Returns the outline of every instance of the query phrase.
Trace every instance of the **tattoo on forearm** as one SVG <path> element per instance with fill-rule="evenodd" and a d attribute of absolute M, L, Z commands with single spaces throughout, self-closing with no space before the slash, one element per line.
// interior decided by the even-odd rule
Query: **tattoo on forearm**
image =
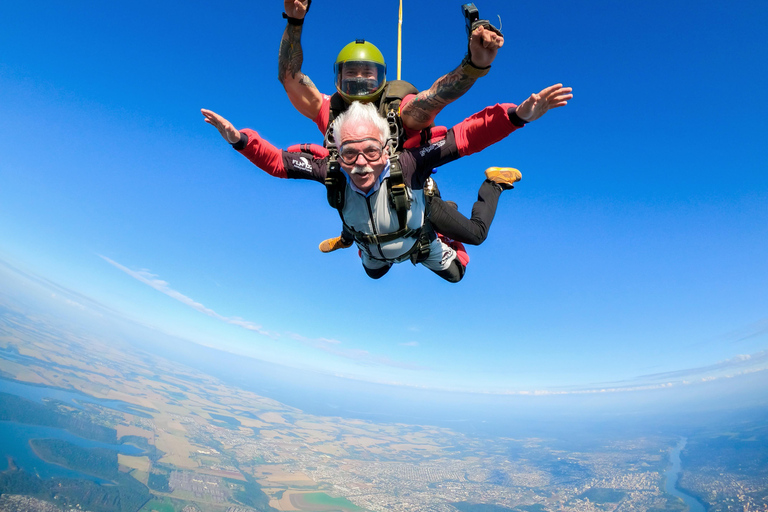
<path fill-rule="evenodd" d="M 409 114 L 416 120 L 420 122 L 424 122 L 433 119 L 440 110 L 448 104 L 460 97 L 469 90 L 477 79 L 467 76 L 459 66 L 453 71 L 440 78 L 429 90 L 420 93 L 406 107 Z"/>
<path fill-rule="evenodd" d="M 301 74 L 301 68 L 303 61 L 303 53 L 301 45 L 301 38 L 302 26 L 287 25 L 282 37 L 280 45 L 278 63 L 278 79 L 282 84 L 287 77 L 289 72 L 291 78 L 296 78 L 297 74 Z"/>

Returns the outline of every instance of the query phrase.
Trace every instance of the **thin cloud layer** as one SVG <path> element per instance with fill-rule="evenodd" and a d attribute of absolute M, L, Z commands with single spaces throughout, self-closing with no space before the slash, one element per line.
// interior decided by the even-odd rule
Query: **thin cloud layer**
<path fill-rule="evenodd" d="M 333 355 L 353 360 L 361 364 L 368 365 L 380 365 L 416 371 L 424 370 L 428 370 L 429 368 L 415 364 L 393 360 L 385 356 L 381 356 L 373 354 L 365 350 L 357 349 L 345 349 L 337 346 L 342 342 L 332 339 L 320 338 L 314 339 L 305 337 L 294 333 L 289 333 L 289 337 L 303 344 Z"/>
<path fill-rule="evenodd" d="M 158 278 L 158 276 L 146 270 L 135 271 L 128 268 L 103 255 L 99 255 L 102 259 L 135 279 L 184 304 L 199 312 L 216 319 L 275 339 L 281 335 L 264 330 L 261 325 L 239 317 L 230 317 L 222 315 L 187 296 L 171 288 L 168 282 Z M 311 339 L 295 333 L 288 333 L 286 337 L 318 350 L 365 365 L 374 366 L 378 365 L 410 370 L 425 370 L 429 368 L 410 363 L 393 360 L 385 356 L 376 355 L 362 349 L 346 349 L 339 347 L 341 341 L 328 338 L 321 338 Z"/>
<path fill-rule="evenodd" d="M 707 340 L 692 344 L 687 348 L 696 348 L 700 346 L 715 344 L 721 345 L 725 343 L 733 344 L 737 344 L 763 336 L 768 335 L 768 318 L 765 318 L 745 326 L 731 331 L 727 333 L 713 337 Z"/>
<path fill-rule="evenodd" d="M 645 388 L 660 387 L 698 382 L 704 382 L 743 375 L 759 371 L 768 370 L 768 350 L 750 354 L 743 354 L 705 366 L 643 375 L 631 379 L 602 384 L 607 387 L 620 389 L 640 387 Z"/>
<path fill-rule="evenodd" d="M 265 335 L 270 336 L 270 333 L 262 329 L 261 325 L 255 323 L 238 317 L 229 317 L 222 315 L 185 295 L 171 288 L 167 282 L 157 278 L 157 276 L 145 270 L 135 271 L 128 268 L 103 255 L 98 255 L 103 259 L 115 267 L 141 282 L 148 285 L 158 291 L 206 315 L 222 321 L 245 329 Z"/>

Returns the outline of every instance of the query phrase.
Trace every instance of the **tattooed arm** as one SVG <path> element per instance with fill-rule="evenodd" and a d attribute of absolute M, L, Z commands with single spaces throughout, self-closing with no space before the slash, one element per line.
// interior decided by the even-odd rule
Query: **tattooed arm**
<path fill-rule="evenodd" d="M 495 57 L 498 50 L 504 44 L 504 37 L 498 32 L 480 25 L 472 34 L 469 46 L 471 58 L 467 58 L 455 69 L 437 80 L 429 90 L 421 92 L 403 107 L 401 113 L 401 118 L 407 129 L 420 130 L 429 126 L 444 107 L 457 99 L 467 92 L 479 77 L 486 74 Z"/>
<path fill-rule="evenodd" d="M 283 85 L 293 106 L 303 115 L 314 120 L 320 110 L 323 99 L 322 95 L 309 78 L 301 72 L 301 68 L 303 60 L 303 54 L 301 44 L 302 23 L 308 8 L 309 0 L 284 0 L 285 10 L 288 20 L 280 45 L 278 67 L 278 79 Z"/>

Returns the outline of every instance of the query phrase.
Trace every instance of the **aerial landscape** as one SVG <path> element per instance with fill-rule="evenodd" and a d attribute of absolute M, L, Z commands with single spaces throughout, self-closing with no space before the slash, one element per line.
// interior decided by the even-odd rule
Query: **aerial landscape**
<path fill-rule="evenodd" d="M 678 434 L 651 421 L 622 435 L 608 429 L 585 436 L 561 424 L 559 436 L 523 437 L 511 430 L 506 437 L 475 436 L 437 425 L 378 422 L 351 417 L 312 414 L 249 391 L 126 343 L 117 323 L 114 336 L 105 336 L 39 309 L 19 306 L 30 303 L 28 297 L 11 298 L 3 292 L 0 296 L 0 427 L 4 432 L 5 467 L 0 476 L 0 511 L 40 511 L 74 509 L 91 511 L 234 512 L 259 511 L 411 511 L 471 512 L 608 511 L 762 510 L 768 507 L 768 426 L 765 409 L 743 412 L 705 428 L 679 427 Z M 670 473 L 673 457 L 679 457 L 676 471 Z"/>
<path fill-rule="evenodd" d="M 645 0 L 574 2 L 409 0 L 380 2 L 281 0 L 236 2 L 69 2 L 0 1 L 0 512 L 768 512 L 768 154 L 765 141 L 768 106 L 761 93 L 768 80 L 768 1 L 712 2 Z"/>

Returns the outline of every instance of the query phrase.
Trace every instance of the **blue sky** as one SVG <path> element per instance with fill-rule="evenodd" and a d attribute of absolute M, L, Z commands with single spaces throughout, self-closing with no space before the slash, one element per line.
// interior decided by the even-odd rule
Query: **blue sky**
<path fill-rule="evenodd" d="M 0 131 L 0 258 L 16 267 L 47 278 L 148 326 L 204 344 L 274 362 L 377 382 L 434 388 L 510 393 L 680 385 L 768 369 L 768 172 L 765 85 L 768 80 L 765 2 L 591 2 L 589 8 L 571 3 L 502 2 L 476 2 L 482 16 L 501 21 L 507 39 L 490 73 L 436 119 L 449 127 L 484 106 L 503 101 L 517 102 L 557 81 L 574 87 L 575 100 L 487 150 L 440 169 L 436 176 L 443 195 L 468 215 L 486 166 L 515 166 L 523 172 L 522 183 L 503 197 L 487 242 L 469 250 L 471 260 L 464 282 L 450 286 L 423 268 L 402 263 L 379 282 L 367 279 L 354 250 L 321 255 L 316 244 L 339 231 L 337 214 L 326 205 L 321 185 L 272 179 L 229 148 L 200 115 L 200 108 L 213 109 L 240 127 L 252 127 L 276 145 L 321 141 L 315 126 L 293 110 L 277 80 L 277 50 L 284 25 L 281 2 L 88 4 L 55 2 L 5 3 L 0 7 L 0 95 L 4 111 Z M 378 44 L 396 77 L 397 2 L 384 2 L 365 10 L 359 3 L 315 1 L 304 29 L 304 70 L 323 92 L 332 92 L 332 65 L 339 48 L 357 37 Z M 459 63 L 467 45 L 459 5 L 436 1 L 404 2 L 403 76 L 422 90 Z"/>

